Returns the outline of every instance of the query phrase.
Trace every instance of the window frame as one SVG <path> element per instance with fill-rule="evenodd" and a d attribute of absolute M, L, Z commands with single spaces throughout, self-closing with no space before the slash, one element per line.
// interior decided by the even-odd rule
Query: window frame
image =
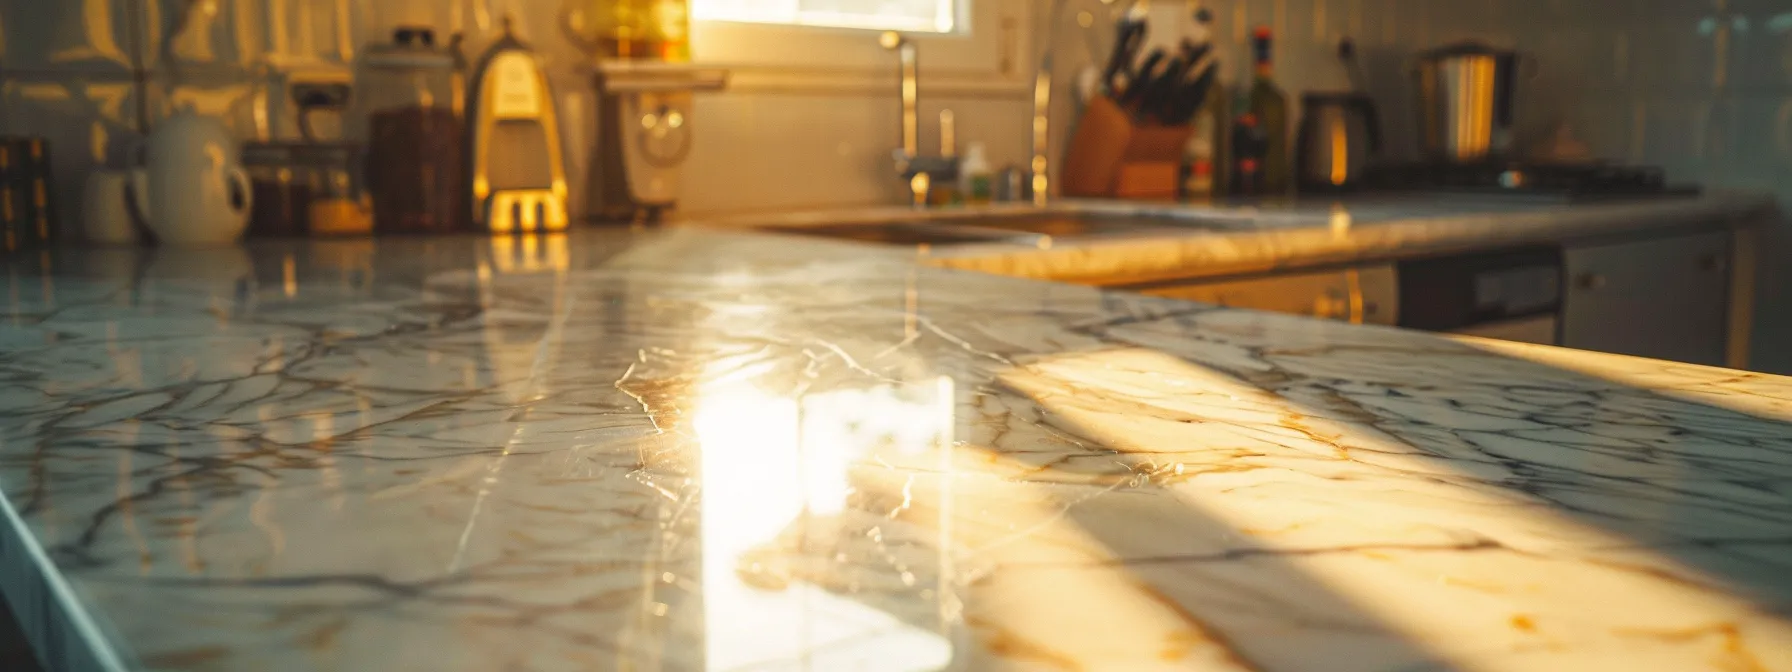
<path fill-rule="evenodd" d="M 954 13 L 952 29 L 947 31 L 907 29 L 902 28 L 853 25 L 845 23 L 797 23 L 729 17 L 703 18 L 698 16 L 694 7 L 691 14 L 693 22 L 723 23 L 820 29 L 882 32 L 892 30 L 915 35 L 952 35 L 969 32 L 972 19 L 970 8 L 979 0 L 950 0 L 953 4 Z"/>
<path fill-rule="evenodd" d="M 795 24 L 778 24 L 692 18 L 693 58 L 697 64 L 730 69 L 732 91 L 838 92 L 844 90 L 879 92 L 894 86 L 895 56 L 879 45 L 880 30 Z M 945 93 L 981 96 L 1014 97 L 1026 95 L 1033 75 L 1032 0 L 960 0 L 961 29 L 951 33 L 903 32 L 917 45 L 925 95 Z"/>

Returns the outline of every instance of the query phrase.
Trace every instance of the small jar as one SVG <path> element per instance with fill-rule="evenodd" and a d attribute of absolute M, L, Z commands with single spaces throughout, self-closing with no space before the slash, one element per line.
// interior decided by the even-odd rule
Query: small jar
<path fill-rule="evenodd" d="M 358 175 L 360 149 L 358 145 L 343 143 L 280 142 L 247 144 L 243 151 L 245 170 L 249 174 L 254 195 L 249 234 L 258 237 L 292 237 L 309 235 L 363 235 L 371 232 L 372 224 L 369 201 Z"/>
<path fill-rule="evenodd" d="M 362 187 L 357 168 L 360 164 L 360 149 L 357 145 L 338 143 L 312 145 L 301 149 L 303 163 L 308 166 L 310 196 L 307 217 L 309 231 L 316 236 L 350 236 L 371 234 L 373 229 L 371 200 Z"/>
<path fill-rule="evenodd" d="M 243 146 L 243 165 L 250 178 L 253 195 L 248 235 L 258 237 L 279 237 L 302 236 L 307 233 L 308 211 L 311 179 L 295 154 L 299 143 L 248 143 Z"/>

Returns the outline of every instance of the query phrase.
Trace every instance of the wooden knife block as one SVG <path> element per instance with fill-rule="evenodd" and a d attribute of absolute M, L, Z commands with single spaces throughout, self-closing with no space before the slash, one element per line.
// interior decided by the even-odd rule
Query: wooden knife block
<path fill-rule="evenodd" d="M 1063 194 L 1067 196 L 1151 200 L 1175 199 L 1178 195 L 1180 168 L 1185 146 L 1193 132 L 1191 125 L 1173 126 L 1138 122 L 1108 96 L 1097 96 L 1087 106 L 1068 149 L 1062 181 Z"/>

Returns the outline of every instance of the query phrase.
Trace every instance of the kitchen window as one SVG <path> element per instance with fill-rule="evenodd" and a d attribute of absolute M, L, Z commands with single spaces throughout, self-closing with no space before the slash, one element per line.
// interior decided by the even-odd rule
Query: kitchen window
<path fill-rule="evenodd" d="M 691 8 L 695 19 L 758 23 L 942 33 L 953 33 L 959 29 L 959 6 L 968 0 L 692 0 Z"/>

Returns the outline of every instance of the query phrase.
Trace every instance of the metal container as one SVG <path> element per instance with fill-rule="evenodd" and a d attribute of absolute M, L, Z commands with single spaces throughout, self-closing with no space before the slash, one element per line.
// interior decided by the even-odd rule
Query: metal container
<path fill-rule="evenodd" d="M 1512 148 L 1519 54 L 1472 41 L 1435 49 L 1421 54 L 1415 71 L 1420 143 L 1427 158 L 1450 163 L 1474 163 L 1506 155 Z"/>
<path fill-rule="evenodd" d="M 1331 191 L 1354 187 L 1362 179 L 1366 166 L 1380 150 L 1381 142 L 1378 115 L 1372 100 L 1363 94 L 1311 92 L 1302 95 L 1303 120 L 1299 128 L 1296 155 L 1297 183 L 1304 191 Z"/>
<path fill-rule="evenodd" d="M 1028 192 L 1027 173 L 1019 166 L 1011 165 L 1006 167 L 999 173 L 996 182 L 996 200 L 1006 202 L 1017 202 L 1027 200 L 1029 196 Z"/>
<path fill-rule="evenodd" d="M 515 36 L 507 20 L 501 38 L 479 59 L 472 81 L 472 97 L 469 105 L 471 210 L 467 213 L 477 229 L 497 233 L 565 230 L 568 224 L 567 201 L 568 189 L 554 92 L 535 52 Z"/>

